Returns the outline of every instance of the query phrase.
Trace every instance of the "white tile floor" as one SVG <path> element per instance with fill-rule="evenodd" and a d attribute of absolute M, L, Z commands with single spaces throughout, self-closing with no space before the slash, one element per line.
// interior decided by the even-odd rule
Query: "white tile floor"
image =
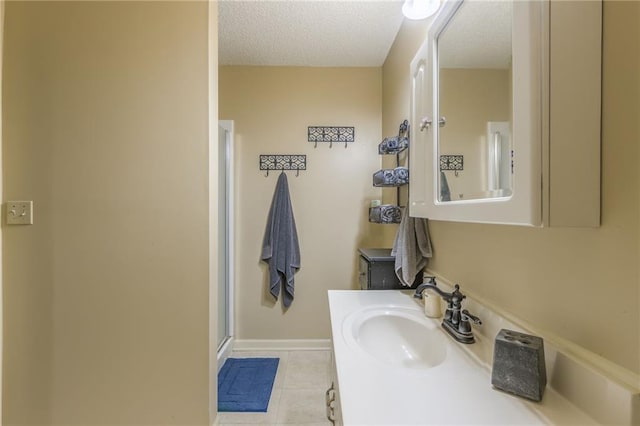
<path fill-rule="evenodd" d="M 325 393 L 330 384 L 330 351 L 326 350 L 316 351 L 241 351 L 232 353 L 231 357 L 235 358 L 252 357 L 278 357 L 280 360 L 267 413 L 218 413 L 216 424 L 221 425 L 251 425 L 255 424 L 268 425 L 330 425 L 325 413 Z"/>

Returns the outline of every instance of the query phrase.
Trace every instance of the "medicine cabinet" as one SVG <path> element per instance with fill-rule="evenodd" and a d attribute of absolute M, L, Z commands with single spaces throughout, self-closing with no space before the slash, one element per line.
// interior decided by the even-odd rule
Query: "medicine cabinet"
<path fill-rule="evenodd" d="M 454 1 L 448 0 L 434 19 L 426 40 L 411 63 L 411 96 L 410 215 L 438 220 L 541 226 L 566 226 L 597 227 L 600 220 L 600 166 L 602 11 L 602 1 Z"/>

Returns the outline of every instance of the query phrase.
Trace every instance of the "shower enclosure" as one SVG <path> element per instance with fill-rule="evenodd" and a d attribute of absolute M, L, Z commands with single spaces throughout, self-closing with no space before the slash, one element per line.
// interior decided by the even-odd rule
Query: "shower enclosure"
<path fill-rule="evenodd" d="M 216 168 L 218 172 L 218 269 L 218 307 L 217 352 L 219 369 L 230 353 L 233 334 L 233 237 L 233 157 L 233 120 L 220 120 L 218 132 L 219 140 L 218 164 Z"/>

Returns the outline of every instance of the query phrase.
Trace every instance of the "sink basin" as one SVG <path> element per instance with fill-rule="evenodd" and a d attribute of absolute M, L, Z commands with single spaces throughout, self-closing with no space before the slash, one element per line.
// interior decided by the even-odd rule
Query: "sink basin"
<path fill-rule="evenodd" d="M 343 335 L 348 344 L 366 353 L 379 361 L 392 366 L 413 369 L 430 369 L 440 364 L 445 360 L 447 353 L 447 343 L 446 338 L 435 322 L 425 318 L 421 310 L 395 306 L 381 306 L 362 309 L 351 314 L 343 322 Z"/>

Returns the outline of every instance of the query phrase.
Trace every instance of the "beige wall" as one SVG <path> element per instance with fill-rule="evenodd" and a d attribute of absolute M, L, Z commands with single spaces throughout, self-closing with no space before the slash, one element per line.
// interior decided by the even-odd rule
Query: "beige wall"
<path fill-rule="evenodd" d="M 4 200 L 25 199 L 34 201 L 34 226 L 3 227 L 4 331 L 3 396 L 3 424 L 205 425 L 209 421 L 208 346 L 208 220 L 207 145 L 208 141 L 207 2 L 9 2 L 6 9 L 3 103 L 3 154 Z"/>
<path fill-rule="evenodd" d="M 409 120 L 409 113 L 410 63 L 417 50 L 421 45 L 427 34 L 431 19 L 415 21 L 405 19 L 383 66 L 383 76 L 382 131 L 384 136 L 397 135 L 399 123 L 406 119 Z M 397 230 L 397 225 L 388 225 L 383 230 L 388 246 L 392 246 Z M 384 202 L 395 203 L 396 192 L 393 188 L 384 188 L 383 193 Z M 382 161 L 385 168 L 395 167 L 395 159 L 391 156 L 385 156 Z M 402 196 L 401 203 L 407 206 L 408 188 L 404 188 L 400 191 Z M 408 166 L 407 158 L 403 155 L 403 165 Z"/>
<path fill-rule="evenodd" d="M 220 162 L 221 148 L 224 152 L 224 140 L 219 139 L 218 106 L 218 8 L 217 1 L 208 1 L 208 72 L 209 98 L 208 119 L 209 137 L 208 164 L 209 178 L 208 182 L 209 202 L 209 244 L 208 261 L 209 283 L 209 395 L 209 409 L 210 421 L 216 417 L 218 408 L 217 377 L 218 367 L 217 352 L 218 348 L 219 318 L 227 312 L 221 313 L 219 307 L 219 301 L 220 289 L 226 287 L 226 274 L 219 274 L 221 254 L 226 260 L 226 248 L 221 247 L 219 227 L 219 210 L 226 207 L 226 202 L 221 203 L 219 199 L 225 199 L 226 194 L 220 192 L 219 171 L 217 166 Z"/>
<path fill-rule="evenodd" d="M 381 160 L 377 153 L 377 145 L 381 139 L 381 70 L 376 68 L 220 67 L 220 118 L 235 120 L 236 214 L 236 337 L 240 339 L 306 339 L 329 338 L 330 332 L 327 290 L 357 288 L 357 247 L 379 247 L 383 225 L 369 224 L 368 219 L 369 200 L 380 198 L 380 190 L 372 187 L 372 174 L 380 168 Z M 267 215 L 279 172 L 271 172 L 267 178 L 258 168 L 259 154 L 307 154 L 307 171 L 301 171 L 298 178 L 290 171 L 287 175 L 300 244 L 302 267 L 295 277 L 295 301 L 285 313 L 279 300 L 276 304 L 267 292 L 267 268 L 265 263 L 259 262 Z M 307 139 L 307 127 L 317 125 L 355 126 L 355 141 L 346 148 L 340 144 L 319 143 L 316 149 Z"/>
<path fill-rule="evenodd" d="M 597 229 L 532 228 L 430 221 L 430 227 L 434 248 L 434 257 L 430 267 L 443 276 L 537 327 L 572 341 L 631 371 L 640 372 L 640 304 L 638 267 L 639 251 L 639 213 L 638 142 L 640 137 L 637 118 L 640 114 L 639 67 L 639 53 L 640 3 L 606 1 L 604 7 L 603 121 L 602 156 L 602 226 Z M 409 80 L 396 78 L 398 69 L 407 69 L 424 33 L 414 28 L 403 27 L 383 68 L 384 118 L 408 115 Z M 403 93 L 407 102 L 396 102 Z M 419 29 L 426 31 L 428 23 L 424 22 Z M 388 100 L 386 93 L 394 93 Z"/>
<path fill-rule="evenodd" d="M 493 69 L 451 69 L 439 69 L 440 116 L 446 117 L 446 124 L 439 132 L 439 146 L 441 155 L 464 155 L 464 169 L 456 174 L 452 171 L 445 172 L 452 199 L 471 198 L 474 194 L 479 195 L 488 188 L 487 157 L 488 148 L 487 135 L 487 122 L 510 122 L 509 99 L 510 89 L 509 70 Z"/>
<path fill-rule="evenodd" d="M 0 291 L 0 375 L 2 371 L 3 359 L 4 329 L 4 325 L 3 296 L 3 292 Z M 2 78 L 2 68 L 4 29 L 4 20 L 5 2 L 4 0 L 0 0 L 0 82 Z M 0 102 L 0 146 L 1 148 L 2 138 L 1 134 L 2 128 L 2 102 Z M 0 419 L 2 418 L 2 405 L 3 397 L 2 386 L 0 386 Z M 4 288 L 2 282 L 3 273 L 2 262 L 0 262 L 0 289 Z M 2 199 L 2 187 L 3 177 L 0 171 L 0 199 Z M 2 227 L 0 227 L 0 255 L 2 252 Z M 0 166 L 1 168 L 2 154 L 2 149 L 0 149 Z M 2 99 L 2 86 L 0 83 L 0 99 Z M 0 223 L 2 219 L 2 215 L 0 213 Z"/>

